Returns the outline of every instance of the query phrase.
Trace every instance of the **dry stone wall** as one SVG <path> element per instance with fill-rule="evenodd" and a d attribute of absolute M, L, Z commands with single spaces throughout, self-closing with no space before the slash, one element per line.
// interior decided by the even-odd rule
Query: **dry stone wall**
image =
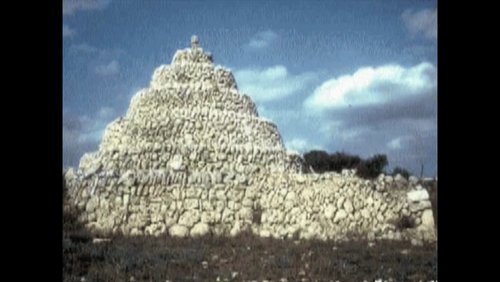
<path fill-rule="evenodd" d="M 192 48 L 178 51 L 169 65 L 159 67 L 154 73 L 149 88 L 140 91 L 133 97 L 127 114 L 108 125 L 98 151 L 82 156 L 78 170 L 70 169 L 64 174 L 70 203 L 82 210 L 80 218 L 90 229 L 102 232 L 119 232 L 132 235 L 157 235 L 168 233 L 174 236 L 197 236 L 209 233 L 231 236 L 247 230 L 261 236 L 330 239 L 345 239 L 354 234 L 375 238 L 436 240 L 432 212 L 427 191 L 401 177 L 382 176 L 372 181 L 356 178 L 352 170 L 341 173 L 303 174 L 303 160 L 299 155 L 286 151 L 277 128 L 274 124 L 259 118 L 255 105 L 248 96 L 239 93 L 233 75 L 228 70 L 213 65 L 212 56 L 199 48 L 197 38 L 192 39 Z M 396 230 L 395 222 L 404 216 L 413 218 L 418 227 L 402 231 Z"/>

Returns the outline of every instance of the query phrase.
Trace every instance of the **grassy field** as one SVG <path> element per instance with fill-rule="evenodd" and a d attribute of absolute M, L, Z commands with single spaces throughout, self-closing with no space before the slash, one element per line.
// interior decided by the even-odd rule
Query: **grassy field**
<path fill-rule="evenodd" d="M 364 241 L 358 241 L 338 244 L 332 242 L 280 240 L 259 238 L 248 234 L 242 234 L 234 238 L 219 238 L 210 236 L 193 239 L 172 238 L 167 236 L 156 238 L 140 237 L 134 238 L 116 237 L 107 242 L 93 243 L 91 238 L 83 236 L 72 236 L 63 244 L 64 264 L 63 268 L 65 281 L 81 281 L 82 276 L 87 281 L 214 281 L 239 281 L 266 280 L 279 281 L 284 278 L 290 281 L 336 281 L 373 281 L 380 278 L 395 281 L 428 281 L 437 279 L 437 254 L 435 245 L 413 246 L 407 242 L 399 242 L 381 241 L 371 245 Z"/>

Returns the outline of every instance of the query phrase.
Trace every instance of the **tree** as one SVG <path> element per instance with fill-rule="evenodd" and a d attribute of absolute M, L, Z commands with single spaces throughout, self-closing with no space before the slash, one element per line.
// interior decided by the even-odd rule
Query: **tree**
<path fill-rule="evenodd" d="M 357 175 L 360 177 L 369 179 L 377 177 L 377 176 L 383 172 L 385 166 L 389 165 L 388 164 L 387 155 L 378 154 L 366 160 L 361 162 L 356 168 L 357 168 Z"/>
<path fill-rule="evenodd" d="M 316 172 L 321 173 L 329 170 L 329 155 L 326 151 L 322 151 L 314 150 L 304 154 L 304 159 L 308 165 L 310 165 Z"/>
<path fill-rule="evenodd" d="M 341 152 L 337 152 L 335 153 L 330 155 L 329 162 L 329 171 L 333 171 L 340 172 L 344 169 L 352 169 L 356 167 L 362 161 L 360 157 L 359 156 L 351 155 L 347 153 Z"/>

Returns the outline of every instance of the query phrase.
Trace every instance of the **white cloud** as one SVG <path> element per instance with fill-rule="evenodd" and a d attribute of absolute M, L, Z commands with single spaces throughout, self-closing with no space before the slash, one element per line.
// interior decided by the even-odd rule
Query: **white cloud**
<path fill-rule="evenodd" d="M 71 29 L 69 26 L 65 25 L 63 25 L 63 37 L 70 37 L 74 35 L 75 35 L 75 30 Z"/>
<path fill-rule="evenodd" d="M 99 75 L 104 76 L 108 76 L 117 74 L 119 71 L 119 65 L 118 61 L 114 60 L 107 64 L 103 65 L 99 65 L 95 68 L 95 72 Z"/>
<path fill-rule="evenodd" d="M 286 67 L 279 65 L 264 69 L 255 68 L 239 70 L 234 73 L 239 89 L 246 94 L 252 97 L 253 100 L 257 102 L 265 102 L 285 97 L 304 89 L 307 85 L 315 76 L 311 73 L 304 73 L 296 75 L 289 74 Z"/>
<path fill-rule="evenodd" d="M 312 144 L 312 143 L 305 139 L 299 138 L 294 138 L 290 140 L 285 140 L 285 147 L 290 151 L 295 151 L 301 153 L 312 150 L 321 150 L 324 148 L 323 147 L 316 144 Z"/>
<path fill-rule="evenodd" d="M 401 136 L 394 138 L 387 143 L 386 145 L 389 149 L 396 150 L 401 150 L 408 146 L 409 142 L 410 142 L 416 138 L 415 136 L 407 135 L 403 136 Z"/>
<path fill-rule="evenodd" d="M 431 9 L 425 9 L 420 11 L 406 10 L 402 13 L 401 17 L 407 29 L 412 36 L 417 36 L 415 35 L 422 34 L 425 38 L 432 39 L 437 39 L 437 9 L 429 10 Z"/>
<path fill-rule="evenodd" d="M 389 143 L 388 141 L 387 146 L 388 147 L 392 149 L 401 149 L 402 145 L 401 147 L 401 137 L 397 137 L 399 138 L 392 139 Z"/>
<path fill-rule="evenodd" d="M 248 44 L 249 47 L 255 49 L 261 49 L 267 47 L 273 42 L 278 38 L 276 37 L 278 37 L 276 33 L 270 30 L 260 32 L 253 36 Z"/>
<path fill-rule="evenodd" d="M 97 10 L 95 9 L 101 10 L 105 8 L 110 4 L 111 0 L 63 0 L 63 15 L 71 15 L 75 13 L 76 11 L 81 10 Z"/>
<path fill-rule="evenodd" d="M 308 149 L 308 144 L 306 140 L 305 139 L 295 138 L 291 140 L 285 142 L 285 145 L 288 150 L 299 151 L 297 152 L 302 152 L 307 149 Z"/>
<path fill-rule="evenodd" d="M 333 78 L 320 85 L 304 103 L 305 107 L 311 109 L 319 111 L 327 109 L 334 109 L 361 106 L 371 106 L 388 104 L 416 96 L 425 94 L 436 88 L 437 82 L 437 73 L 436 68 L 431 64 L 425 62 L 407 69 L 398 65 L 387 65 L 375 68 L 371 67 L 364 67 L 359 69 L 353 74 L 341 76 L 337 78 Z"/>

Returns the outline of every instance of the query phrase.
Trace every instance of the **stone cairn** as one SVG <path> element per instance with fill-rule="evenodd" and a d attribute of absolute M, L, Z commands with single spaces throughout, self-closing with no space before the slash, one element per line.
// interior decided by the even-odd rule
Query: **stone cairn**
<path fill-rule="evenodd" d="M 341 173 L 305 174 L 302 156 L 286 151 L 277 128 L 274 124 L 259 117 L 255 106 L 250 97 L 239 92 L 234 77 L 229 70 L 213 64 L 212 56 L 201 49 L 197 36 L 192 36 L 191 48 L 177 51 L 170 65 L 163 65 L 155 70 L 149 87 L 138 92 L 132 99 L 126 115 L 114 121 L 107 126 L 98 151 L 82 156 L 78 170 L 69 169 L 64 174 L 69 204 L 80 209 L 80 220 L 91 230 L 107 233 L 121 232 L 128 235 L 159 235 L 167 233 L 173 236 L 197 236 L 210 233 L 233 236 L 243 231 L 250 231 L 263 237 L 290 238 L 294 237 L 344 240 L 353 234 L 375 238 L 435 240 L 434 222 L 428 194 L 415 183 L 400 177 L 381 176 L 373 181 L 357 178 L 352 170 Z M 401 231 L 396 229 L 394 222 L 403 215 L 415 220 L 416 227 Z"/>

